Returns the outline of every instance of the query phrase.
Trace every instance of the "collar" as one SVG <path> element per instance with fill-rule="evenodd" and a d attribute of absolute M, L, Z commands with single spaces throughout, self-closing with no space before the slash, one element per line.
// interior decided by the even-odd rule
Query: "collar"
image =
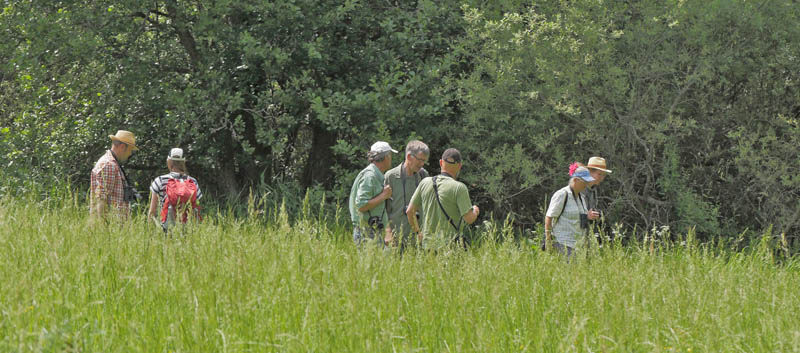
<path fill-rule="evenodd" d="M 381 176 L 383 176 L 383 172 L 380 171 L 380 170 L 375 163 L 370 163 L 369 169 L 370 168 L 376 173 Z"/>
<path fill-rule="evenodd" d="M 420 173 L 422 169 L 415 173 L 413 173 L 410 176 L 406 174 L 405 161 L 401 163 L 399 167 L 400 177 L 404 180 L 409 177 L 415 177 Z"/>
<path fill-rule="evenodd" d="M 113 151 L 109 149 L 108 151 L 112 156 L 115 161 L 118 165 L 121 165 L 121 163 L 118 158 Z"/>
<path fill-rule="evenodd" d="M 440 175 L 443 176 L 448 177 L 454 180 L 456 179 L 455 177 L 448 173 L 444 171 L 442 171 Z"/>

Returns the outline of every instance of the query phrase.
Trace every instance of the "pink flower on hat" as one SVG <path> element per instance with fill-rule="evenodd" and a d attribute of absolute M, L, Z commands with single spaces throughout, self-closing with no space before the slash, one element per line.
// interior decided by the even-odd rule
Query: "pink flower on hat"
<path fill-rule="evenodd" d="M 569 175 L 572 176 L 577 168 L 581 166 L 580 165 L 578 162 L 573 162 L 569 167 Z"/>

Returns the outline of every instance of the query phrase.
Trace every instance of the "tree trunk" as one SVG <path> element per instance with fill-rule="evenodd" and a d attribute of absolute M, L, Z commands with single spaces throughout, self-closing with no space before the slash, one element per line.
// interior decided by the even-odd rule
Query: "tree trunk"
<path fill-rule="evenodd" d="M 333 176 L 330 170 L 334 156 L 332 148 L 335 145 L 337 136 L 335 132 L 330 131 L 316 123 L 312 123 L 312 144 L 307 162 L 305 166 L 301 182 L 304 187 L 309 187 L 320 182 L 324 186 L 329 187 L 333 185 Z"/>

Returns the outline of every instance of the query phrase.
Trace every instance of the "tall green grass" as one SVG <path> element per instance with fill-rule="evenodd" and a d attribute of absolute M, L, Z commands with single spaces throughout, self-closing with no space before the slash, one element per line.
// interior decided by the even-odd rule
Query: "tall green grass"
<path fill-rule="evenodd" d="M 542 252 L 524 242 L 494 241 L 508 236 L 508 227 L 484 226 L 485 242 L 468 252 L 399 254 L 366 246 L 358 250 L 350 240 L 350 230 L 339 221 L 348 217 L 304 204 L 300 213 L 291 218 L 278 207 L 263 209 L 251 201 L 246 217 L 234 217 L 230 211 L 211 212 L 204 222 L 166 236 L 139 213 L 128 223 L 109 226 L 88 226 L 85 205 L 67 192 L 46 202 L 11 196 L 0 201 L 0 351 L 95 352 L 260 352 L 269 351 L 390 352 L 800 352 L 800 278 L 797 260 L 782 255 L 769 234 L 741 252 L 730 252 L 723 244 L 697 244 L 689 233 L 682 242 L 669 243 L 658 232 L 624 247 L 619 240 L 600 249 L 593 247 L 566 263 L 562 257 Z"/>

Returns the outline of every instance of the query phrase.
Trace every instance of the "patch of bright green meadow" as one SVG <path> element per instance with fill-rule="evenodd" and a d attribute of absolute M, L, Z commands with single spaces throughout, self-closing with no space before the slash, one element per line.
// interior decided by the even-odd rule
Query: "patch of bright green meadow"
<path fill-rule="evenodd" d="M 51 205 L 8 197 L 0 202 L 0 351 L 157 352 L 262 352 L 267 351 L 394 352 L 788 352 L 800 350 L 800 278 L 796 261 L 775 255 L 766 238 L 747 251 L 736 253 L 687 242 L 682 246 L 656 242 L 651 252 L 649 245 L 611 246 L 580 256 L 568 265 L 562 258 L 513 242 L 487 242 L 470 252 L 441 254 L 407 253 L 404 257 L 367 247 L 359 250 L 352 244 L 348 228 L 335 226 L 326 215 L 305 215 L 290 223 L 280 212 L 252 212 L 250 217 L 236 217 L 224 212 L 207 217 L 204 223 L 167 237 L 139 215 L 123 227 L 88 226 L 84 204 L 68 201 Z M 488 237 L 502 236 L 489 230 Z"/>

